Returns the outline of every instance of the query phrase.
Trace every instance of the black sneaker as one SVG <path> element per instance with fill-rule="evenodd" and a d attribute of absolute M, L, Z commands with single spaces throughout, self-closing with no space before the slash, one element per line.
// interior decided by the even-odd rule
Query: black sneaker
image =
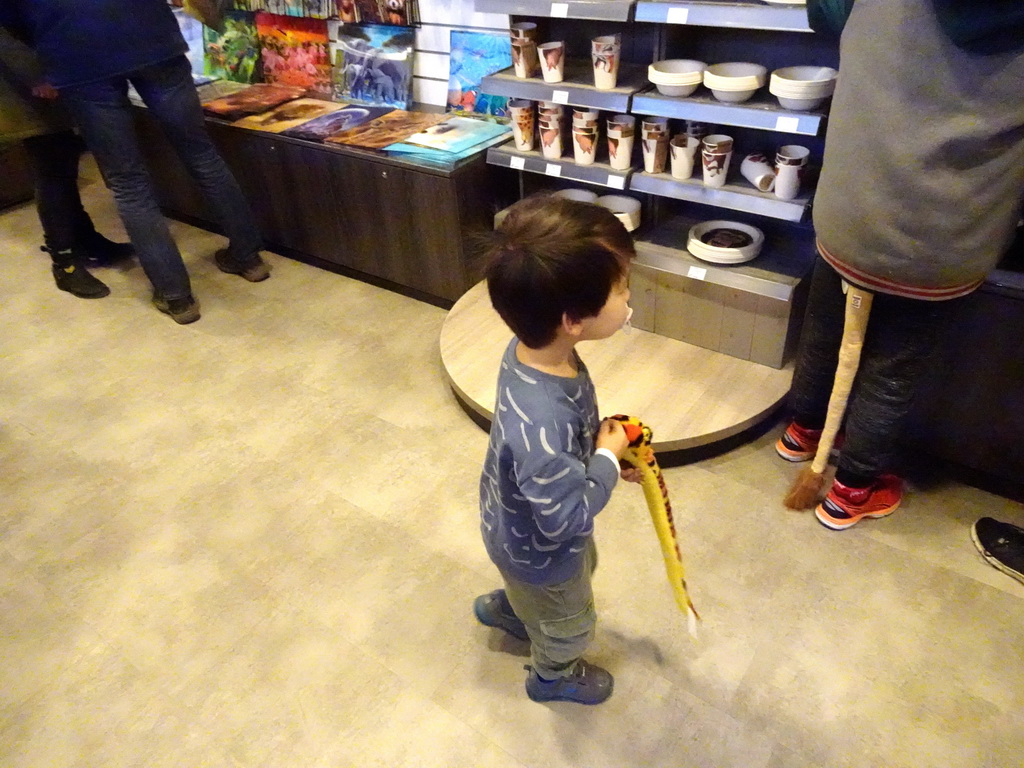
<path fill-rule="evenodd" d="M 133 246 L 129 243 L 116 243 L 94 231 L 92 233 L 82 238 L 76 244 L 76 249 L 90 266 L 109 266 L 131 257 L 135 252 Z"/>
<path fill-rule="evenodd" d="M 528 640 L 529 638 L 524 624 L 515 614 L 508 601 L 505 590 L 499 589 L 488 594 L 477 597 L 474 603 L 474 613 L 479 622 L 489 627 L 498 628 L 521 640 Z"/>
<path fill-rule="evenodd" d="M 971 530 L 972 539 L 979 552 L 988 563 L 1004 573 L 1024 583 L 1024 529 L 1008 523 L 1001 522 L 989 517 L 983 517 L 974 523 Z"/>
<path fill-rule="evenodd" d="M 530 699 L 537 702 L 556 701 L 566 701 L 590 705 L 602 703 L 611 696 L 614 682 L 612 675 L 602 668 L 580 659 L 571 675 L 548 681 L 541 678 L 531 666 L 527 665 L 523 668 L 529 671 L 525 685 L 527 693 Z"/>
<path fill-rule="evenodd" d="M 80 298 L 88 299 L 101 298 L 110 294 L 110 289 L 101 281 L 90 274 L 84 267 L 73 263 L 63 266 L 52 264 L 52 271 L 56 284 L 59 289 L 70 293 Z"/>
<path fill-rule="evenodd" d="M 219 269 L 225 273 L 239 275 L 249 282 L 260 282 L 270 277 L 270 270 L 258 252 L 254 254 L 252 259 L 243 263 L 231 256 L 228 249 L 223 249 L 216 252 L 215 260 Z"/>
<path fill-rule="evenodd" d="M 198 304 L 191 295 L 180 299 L 167 300 L 155 293 L 152 300 L 158 310 L 169 315 L 179 324 L 188 324 L 197 321 L 201 317 Z"/>

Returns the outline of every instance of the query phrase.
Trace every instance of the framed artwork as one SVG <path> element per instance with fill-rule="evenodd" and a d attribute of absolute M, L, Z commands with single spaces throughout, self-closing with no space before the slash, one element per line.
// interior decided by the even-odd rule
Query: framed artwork
<path fill-rule="evenodd" d="M 300 87 L 266 84 L 254 84 L 237 93 L 203 103 L 203 109 L 207 114 L 231 120 L 236 120 L 248 115 L 260 114 L 276 107 L 285 102 L 300 98 L 306 91 Z"/>
<path fill-rule="evenodd" d="M 284 104 L 262 114 L 248 116 L 235 122 L 234 126 L 273 133 L 281 133 L 289 129 L 297 127 L 312 120 L 343 109 L 345 105 L 334 102 L 308 98 L 300 98 Z"/>
<path fill-rule="evenodd" d="M 444 120 L 445 115 L 394 110 L 386 114 L 356 127 L 328 137 L 326 142 L 357 146 L 375 149 L 382 149 L 394 143 L 403 141 L 410 136 Z"/>
<path fill-rule="evenodd" d="M 253 83 L 262 81 L 261 48 L 253 13 L 233 11 L 225 15 L 224 30 L 221 34 L 209 27 L 203 27 L 204 54 L 204 71 L 206 75 L 237 82 Z"/>
<path fill-rule="evenodd" d="M 392 111 L 390 107 L 383 107 L 348 105 L 338 110 L 285 130 L 284 135 L 311 141 L 323 141 L 330 136 L 346 131 L 378 118 Z"/>
<path fill-rule="evenodd" d="M 461 114 L 480 114 L 504 117 L 508 116 L 507 97 L 490 95 L 481 92 L 481 83 L 484 77 L 512 66 L 510 38 L 506 33 L 475 32 L 466 30 L 451 30 L 450 74 L 448 89 L 447 110 Z"/>
<path fill-rule="evenodd" d="M 413 1 L 409 0 L 353 0 L 355 5 L 358 19 L 362 23 L 370 23 L 400 26 L 407 26 L 415 20 L 411 15 Z M 339 5 L 343 4 L 339 0 Z"/>
<path fill-rule="evenodd" d="M 260 12 L 256 14 L 256 25 L 262 47 L 263 79 L 268 83 L 302 87 L 314 93 L 329 96 L 331 92 L 331 71 L 327 25 L 326 20 L 303 18 Z"/>
<path fill-rule="evenodd" d="M 334 58 L 334 97 L 342 101 L 407 109 L 412 104 L 413 28 L 378 25 L 357 25 L 343 24 L 338 27 L 337 41 L 332 47 Z"/>

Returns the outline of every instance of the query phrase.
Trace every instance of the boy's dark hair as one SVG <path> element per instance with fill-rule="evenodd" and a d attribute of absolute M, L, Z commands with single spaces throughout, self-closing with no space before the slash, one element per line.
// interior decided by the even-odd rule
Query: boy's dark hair
<path fill-rule="evenodd" d="M 553 342 L 564 313 L 575 320 L 597 315 L 606 302 L 613 287 L 626 273 L 628 261 L 635 256 L 633 241 L 623 225 L 609 209 L 593 204 L 542 194 L 525 198 L 512 206 L 497 231 L 489 236 L 483 254 L 489 294 L 494 308 L 519 339 L 528 347 L 541 348 Z"/>

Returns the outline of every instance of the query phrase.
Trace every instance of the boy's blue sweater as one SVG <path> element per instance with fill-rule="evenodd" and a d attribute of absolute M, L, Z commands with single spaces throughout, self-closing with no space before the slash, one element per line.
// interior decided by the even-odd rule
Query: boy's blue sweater
<path fill-rule="evenodd" d="M 58 88 L 82 84 L 120 75 L 169 59 L 188 50 L 172 11 L 165 0 L 3 0 L 0 5 L 7 6 L 0 15 L 0 21 L 27 35 L 46 68 L 50 83 Z"/>
<path fill-rule="evenodd" d="M 498 379 L 496 408 L 490 434 L 490 440 L 480 484 L 481 530 L 490 558 L 503 573 L 519 581 L 541 585 L 558 584 L 573 576 L 580 568 L 587 538 L 593 534 L 594 518 L 606 504 L 618 478 L 619 466 L 606 455 L 594 455 L 594 441 L 599 425 L 595 391 L 587 369 L 577 356 L 578 373 L 573 379 L 551 375 L 524 365 L 516 357 L 517 338 L 513 338 L 504 354 Z"/>

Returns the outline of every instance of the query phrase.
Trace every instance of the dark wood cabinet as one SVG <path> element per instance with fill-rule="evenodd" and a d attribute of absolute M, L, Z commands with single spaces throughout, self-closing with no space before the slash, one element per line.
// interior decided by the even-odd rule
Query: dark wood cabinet
<path fill-rule="evenodd" d="M 34 194 L 33 181 L 28 157 L 21 142 L 10 144 L 0 145 L 0 209 L 32 199 Z"/>
<path fill-rule="evenodd" d="M 469 262 L 468 238 L 475 232 L 490 228 L 498 191 L 481 154 L 449 169 L 428 167 L 358 149 L 314 144 L 276 135 L 244 130 L 210 119 L 207 127 L 251 204 L 270 250 L 332 266 L 447 306 L 456 301 L 475 281 Z M 148 163 L 155 178 L 162 206 L 169 214 L 217 230 L 215 220 L 192 181 L 145 110 L 138 109 L 138 120 Z"/>

